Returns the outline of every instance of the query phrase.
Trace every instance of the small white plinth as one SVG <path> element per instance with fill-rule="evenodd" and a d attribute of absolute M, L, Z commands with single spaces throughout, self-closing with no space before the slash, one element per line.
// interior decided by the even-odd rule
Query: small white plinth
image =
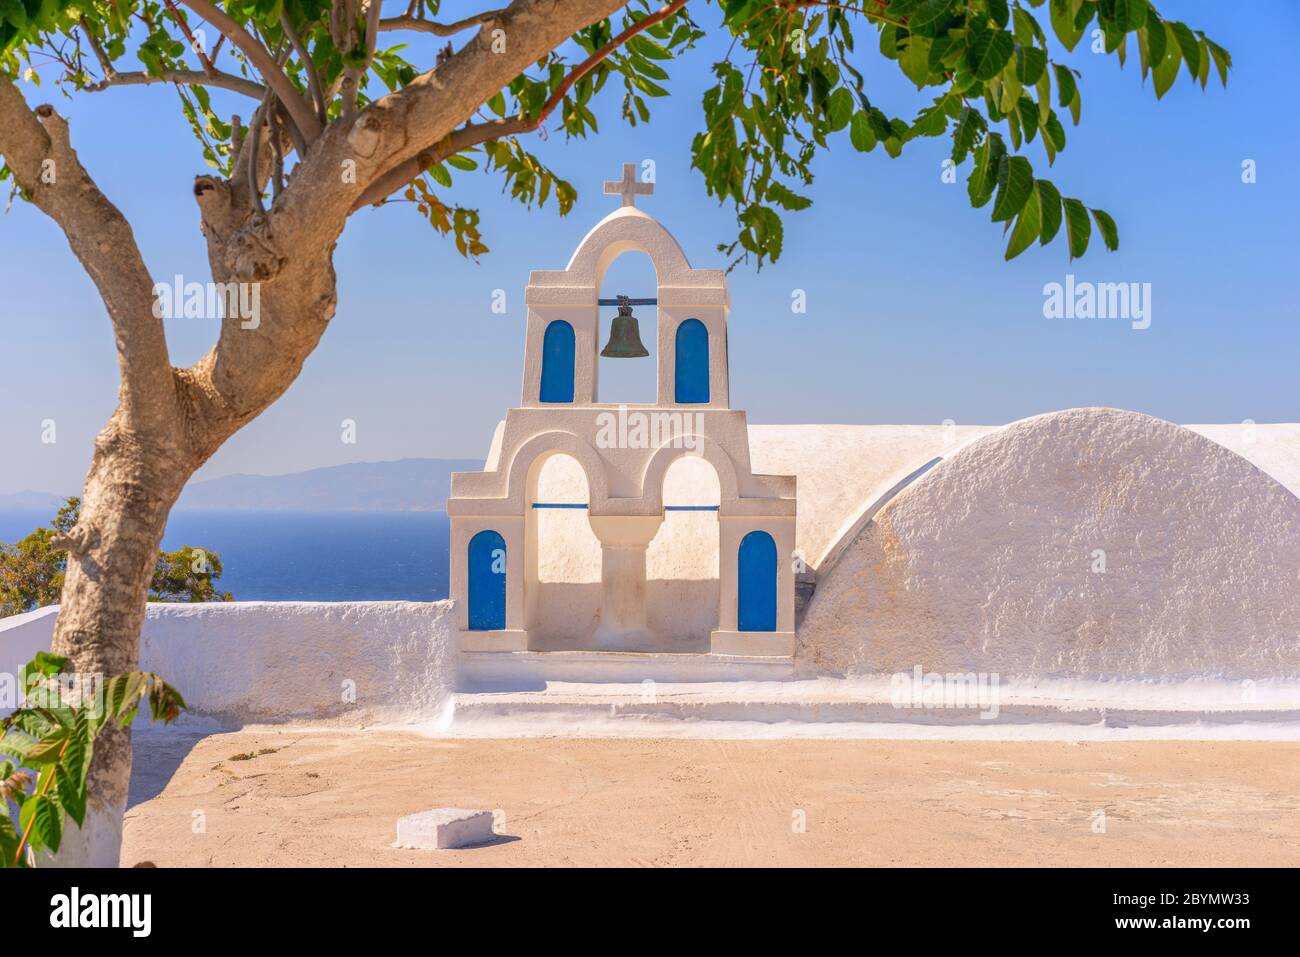
<path fill-rule="evenodd" d="M 451 849 L 486 843 L 494 839 L 492 811 L 455 808 L 439 808 L 399 818 L 397 822 L 397 834 L 396 847 L 418 849 Z"/>

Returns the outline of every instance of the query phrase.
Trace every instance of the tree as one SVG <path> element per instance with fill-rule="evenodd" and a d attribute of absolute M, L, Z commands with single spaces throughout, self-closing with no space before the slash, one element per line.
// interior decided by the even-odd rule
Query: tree
<path fill-rule="evenodd" d="M 56 548 L 51 542 L 57 535 L 66 534 L 79 519 L 80 499 L 71 496 L 59 510 L 49 528 L 40 527 L 13 545 L 0 543 L 0 618 L 59 602 L 66 571 L 67 552 Z M 158 551 L 147 599 L 157 602 L 176 601 L 193 602 L 230 601 L 234 598 L 229 592 L 217 593 L 214 582 L 224 573 L 220 554 L 200 548 L 185 546 L 170 552 Z"/>
<path fill-rule="evenodd" d="M 65 534 L 76 524 L 80 501 L 69 497 L 58 511 L 49 528 L 40 527 L 13 545 L 0 544 L 0 617 L 15 615 L 42 606 L 57 603 L 62 589 L 66 567 L 66 553 L 52 546 L 50 540 L 57 534 Z"/>
<path fill-rule="evenodd" d="M 568 138 L 597 133 L 591 101 L 614 81 L 627 123 L 645 122 L 676 58 L 703 37 L 704 0 L 673 0 L 653 13 L 645 0 L 519 0 L 451 22 L 439 20 L 435 0 L 415 0 L 399 15 L 384 16 L 377 0 L 0 0 L 0 151 L 19 194 L 56 220 L 101 294 L 115 334 L 121 382 L 118 407 L 96 441 L 79 522 L 50 541 L 70 554 L 53 648 L 80 668 L 116 675 L 134 669 L 151 570 L 169 510 L 189 476 L 232 435 L 276 400 L 295 378 L 335 313 L 334 245 L 351 215 L 400 191 L 468 256 L 484 253 L 476 212 L 447 203 L 455 172 L 481 167 L 500 177 L 515 200 L 569 209 L 575 190 L 528 151 L 522 136 L 553 123 Z M 1114 220 L 1038 178 L 1021 150 L 1038 138 L 1050 163 L 1066 141 L 1058 108 L 1080 119 L 1078 73 L 1053 59 L 1039 15 L 1005 0 L 720 0 L 721 32 L 730 37 L 730 53 L 717 63 L 691 156 L 709 194 L 736 208 L 737 234 L 722 250 L 760 264 L 782 253 L 781 212 L 807 208 L 812 159 L 835 137 L 866 153 L 878 146 L 895 157 L 916 137 L 949 136 L 955 165 L 970 161 L 969 198 L 1009 230 L 1008 259 L 1065 228 L 1070 256 L 1084 254 L 1094 222 L 1107 248 L 1119 242 Z M 193 187 L 213 276 L 232 306 L 238 290 L 256 289 L 257 315 L 227 307 L 214 347 L 188 369 L 170 366 L 158 296 L 128 224 L 78 160 L 67 123 L 50 105 L 30 110 L 14 82 L 39 55 L 58 65 L 57 85 L 79 91 L 164 82 L 174 84 L 212 172 L 196 176 Z M 1095 22 L 1108 50 L 1124 60 L 1132 39 L 1160 97 L 1182 67 L 1204 86 L 1212 65 L 1225 83 L 1229 54 L 1202 33 L 1162 17 L 1143 0 L 1027 0 L 1044 13 L 1061 45 L 1071 49 Z M 112 860 L 130 771 L 127 736 L 110 730 L 96 750 L 91 780 L 92 812 L 79 840 Z M 929 100 L 909 122 L 872 100 L 857 65 L 877 44 Z M 385 40 L 415 33 L 452 38 L 431 63 L 410 63 L 402 46 Z M 249 122 L 213 110 L 214 88 L 249 98 Z M 876 43 L 859 45 L 857 33 L 874 30 Z"/>

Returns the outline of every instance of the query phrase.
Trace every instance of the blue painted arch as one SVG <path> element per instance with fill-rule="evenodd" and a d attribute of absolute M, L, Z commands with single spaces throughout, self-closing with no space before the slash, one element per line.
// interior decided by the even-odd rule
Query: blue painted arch
<path fill-rule="evenodd" d="M 740 544 L 737 558 L 738 570 L 737 626 L 739 631 L 759 632 L 776 630 L 777 587 L 777 549 L 773 537 L 765 531 L 755 530 L 745 535 Z"/>
<path fill-rule="evenodd" d="M 699 319 L 691 318 L 681 323 L 677 329 L 675 339 L 675 402 L 685 404 L 706 404 L 710 401 L 709 336 L 706 326 Z"/>
<path fill-rule="evenodd" d="M 498 630 L 506 627 L 506 547 L 503 537 L 495 530 L 483 530 L 472 536 L 468 546 L 468 626 L 470 630 Z"/>
<path fill-rule="evenodd" d="M 571 324 L 562 320 L 555 320 L 548 324 L 544 333 L 542 349 L 542 370 L 539 401 L 549 403 L 572 403 L 574 398 L 575 352 L 575 334 Z"/>

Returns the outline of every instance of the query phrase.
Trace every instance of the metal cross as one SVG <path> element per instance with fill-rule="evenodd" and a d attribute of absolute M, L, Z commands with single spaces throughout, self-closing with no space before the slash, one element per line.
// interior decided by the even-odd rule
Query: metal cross
<path fill-rule="evenodd" d="M 621 206 L 635 206 L 635 195 L 648 195 L 653 193 L 655 184 L 638 182 L 636 178 L 636 163 L 623 163 L 622 168 L 622 181 L 605 181 L 604 186 L 604 193 L 621 195 Z"/>

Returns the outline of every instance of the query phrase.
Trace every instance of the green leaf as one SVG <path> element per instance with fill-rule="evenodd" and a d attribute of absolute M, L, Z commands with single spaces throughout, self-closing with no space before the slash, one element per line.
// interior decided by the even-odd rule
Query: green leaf
<path fill-rule="evenodd" d="M 1143 78 L 1145 79 L 1149 69 L 1153 69 L 1163 61 L 1168 43 L 1168 33 L 1163 23 L 1152 10 L 1146 24 L 1139 32 L 1139 50 Z"/>
<path fill-rule="evenodd" d="M 928 33 L 934 27 L 940 24 L 947 19 L 952 0 L 924 0 L 920 7 L 913 13 L 908 16 L 908 29 L 914 33 Z"/>
<path fill-rule="evenodd" d="M 5 814 L 0 814 L 0 867 L 10 867 L 15 866 L 15 859 L 18 858 L 18 867 L 25 866 L 26 861 L 19 857 L 18 847 L 20 838 L 11 819 Z"/>
<path fill-rule="evenodd" d="M 829 130 L 835 132 L 843 129 L 850 121 L 854 112 L 854 97 L 847 87 L 840 87 L 830 96 L 827 113 Z"/>
<path fill-rule="evenodd" d="M 1012 55 L 1014 44 L 1011 34 L 1003 31 L 986 29 L 978 34 L 967 50 L 967 61 L 972 74 L 979 80 L 986 81 L 993 79 L 1004 67 Z"/>
<path fill-rule="evenodd" d="M 23 4 L 17 0 L 0 0 L 0 20 L 7 22 L 18 31 L 24 30 L 27 25 L 27 15 Z"/>
<path fill-rule="evenodd" d="M 777 214 L 769 208 L 757 205 L 751 205 L 744 210 L 738 218 L 745 228 L 740 235 L 740 241 L 747 250 L 756 254 L 761 262 L 764 256 L 774 262 L 778 259 L 782 251 L 783 227 Z"/>
<path fill-rule="evenodd" d="M 1034 17 L 1017 4 L 1013 10 L 1013 35 L 1016 42 L 1022 45 L 1031 45 L 1040 30 Z"/>
<path fill-rule="evenodd" d="M 65 744 L 69 739 L 71 731 L 67 729 L 60 729 L 59 731 L 48 737 L 42 739 L 28 750 L 24 759 L 25 764 L 34 768 L 53 763 L 58 760 L 59 755 Z"/>
<path fill-rule="evenodd" d="M 1196 79 L 1200 68 L 1200 47 L 1196 37 L 1193 32 L 1186 24 L 1176 21 L 1168 21 L 1167 23 L 1173 35 L 1188 69 L 1189 75 Z"/>
<path fill-rule="evenodd" d="M 1228 71 L 1231 66 L 1231 57 L 1227 50 L 1207 38 L 1206 42 L 1221 80 L 1221 84 L 1226 87 Z"/>
<path fill-rule="evenodd" d="M 869 116 L 865 111 L 858 111 L 853 116 L 850 122 L 850 140 L 854 148 L 862 152 L 870 152 L 875 146 L 877 142 L 876 136 L 872 129 Z"/>
<path fill-rule="evenodd" d="M 1023 206 L 1032 191 L 1033 178 L 1031 165 L 1028 160 L 1020 156 L 1003 157 L 999 174 L 998 191 L 992 214 L 993 222 L 1005 221 L 1009 222 Z"/>
<path fill-rule="evenodd" d="M 1110 251 L 1117 251 L 1119 243 L 1117 227 L 1112 217 L 1102 210 L 1093 208 L 1091 212 L 1101 234 L 1106 248 Z"/>
<path fill-rule="evenodd" d="M 971 107 L 967 107 L 962 110 L 953 133 L 953 147 L 951 158 L 954 164 L 960 164 L 975 146 L 987 123 L 979 111 Z"/>
<path fill-rule="evenodd" d="M 1040 229 L 1040 244 L 1045 245 L 1051 241 L 1057 233 L 1062 221 L 1062 204 L 1059 192 L 1051 182 L 1046 180 L 1035 180 L 1035 189 L 1038 196 L 1041 222 Z"/>
<path fill-rule="evenodd" d="M 1039 123 L 1038 108 L 1032 99 L 1027 96 L 1022 96 L 1017 103 L 1017 109 L 1026 141 L 1032 142 L 1036 134 Z"/>
<path fill-rule="evenodd" d="M 1076 7 L 1068 0 L 1050 0 L 1050 20 L 1057 37 L 1067 50 L 1073 50 L 1084 33 L 1086 26 L 1077 26 Z"/>
<path fill-rule="evenodd" d="M 1080 97 L 1073 74 L 1068 67 L 1060 64 L 1053 65 L 1057 81 L 1058 97 L 1058 104 L 1062 107 L 1070 110 L 1074 124 L 1078 126 L 1080 114 Z"/>
<path fill-rule="evenodd" d="M 904 73 L 919 89 L 927 85 L 931 76 L 929 64 L 930 38 L 912 35 L 908 41 L 900 57 L 900 66 Z"/>
<path fill-rule="evenodd" d="M 1020 210 L 1003 258 L 1008 261 L 1019 255 L 1039 238 L 1041 223 L 1039 193 L 1033 191 Z"/>
<path fill-rule="evenodd" d="M 1045 122 L 1051 111 L 1051 73 L 1044 68 L 1036 84 L 1036 89 L 1038 96 L 1038 121 L 1040 125 Z"/>
<path fill-rule="evenodd" d="M 630 78 L 633 85 L 638 89 L 650 96 L 655 97 L 662 97 L 670 95 L 667 90 L 644 77 L 639 75 L 634 75 Z M 594 122 L 592 126 L 594 130 Z"/>
<path fill-rule="evenodd" d="M 767 197 L 774 201 L 783 208 L 790 211 L 799 211 L 809 208 L 812 204 L 812 199 L 796 194 L 780 182 L 774 181 L 769 184 L 766 193 Z"/>
<path fill-rule="evenodd" d="M 69 661 L 67 657 L 58 656 L 42 650 L 38 651 L 25 670 L 34 671 L 47 677 L 63 673 Z"/>
<path fill-rule="evenodd" d="M 882 29 L 880 34 L 879 47 L 881 54 L 889 59 L 897 60 L 900 54 L 896 26 L 892 24 L 886 24 Z"/>
<path fill-rule="evenodd" d="M 993 195 L 1002 161 L 1006 154 L 1005 146 L 1000 136 L 996 133 L 990 133 L 982 144 L 974 150 L 975 165 L 968 179 L 968 193 L 973 208 L 979 208 L 985 205 Z"/>
<path fill-rule="evenodd" d="M 72 735 L 66 753 L 55 769 L 55 782 L 59 800 L 65 811 L 80 827 L 83 823 L 87 797 L 87 777 L 93 752 L 93 738 L 95 730 L 89 718 L 89 709 L 79 709 Z"/>
<path fill-rule="evenodd" d="M 9 729 L 0 740 L 0 754 L 4 754 L 14 758 L 21 765 L 25 760 L 27 753 L 40 741 L 16 729 Z"/>
<path fill-rule="evenodd" d="M 1132 31 L 1138 30 L 1145 24 L 1149 5 L 1148 0 L 1118 0 L 1117 4 L 1122 4 L 1127 7 L 1126 16 L 1127 30 Z"/>
<path fill-rule="evenodd" d="M 1010 9 L 1007 0 L 985 0 L 985 5 L 987 9 L 989 17 L 993 20 L 1000 29 L 1006 29 L 1010 18 Z"/>
<path fill-rule="evenodd" d="M 1035 85 L 1045 69 L 1047 62 L 1047 56 L 1045 51 L 1034 47 L 1027 47 L 1022 45 L 1016 49 L 1016 76 L 1023 85 Z"/>
<path fill-rule="evenodd" d="M 1071 259 L 1079 258 L 1085 253 L 1090 239 L 1091 227 L 1087 210 L 1082 202 L 1076 199 L 1064 198 L 1063 203 L 1070 254 Z"/>
<path fill-rule="evenodd" d="M 672 60 L 674 55 L 671 51 L 659 43 L 642 34 L 631 37 L 627 42 L 627 48 L 647 58 L 659 60 Z"/>
<path fill-rule="evenodd" d="M 1157 63 L 1153 63 L 1152 75 L 1155 93 L 1158 99 L 1162 98 L 1172 85 L 1177 75 L 1181 59 L 1181 54 L 1172 27 L 1163 23 L 1162 28 L 1166 34 L 1166 40 L 1163 58 Z"/>
<path fill-rule="evenodd" d="M 1054 111 L 1052 111 L 1043 125 L 1045 148 L 1050 141 L 1049 152 L 1059 152 L 1065 148 L 1066 140 L 1066 135 L 1063 127 Z"/>
<path fill-rule="evenodd" d="M 39 844 L 55 854 L 61 844 L 63 817 L 62 811 L 54 797 L 48 794 L 38 795 L 25 802 L 20 812 L 20 826 L 25 832 L 31 823 L 32 845 Z"/>

